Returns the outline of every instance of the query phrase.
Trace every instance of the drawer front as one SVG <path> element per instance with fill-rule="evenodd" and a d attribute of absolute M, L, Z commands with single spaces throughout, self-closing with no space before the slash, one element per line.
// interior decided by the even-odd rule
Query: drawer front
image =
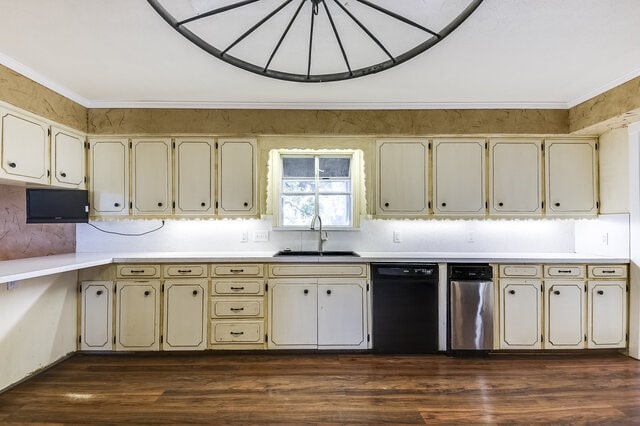
<path fill-rule="evenodd" d="M 210 336 L 210 340 L 211 344 L 248 343 L 258 344 L 264 342 L 264 326 L 263 321 L 215 321 L 211 321 Z"/>
<path fill-rule="evenodd" d="M 544 269 L 544 273 L 545 277 L 570 277 L 581 278 L 585 277 L 585 265 L 545 265 Z"/>
<path fill-rule="evenodd" d="M 263 276 L 264 269 L 262 264 L 228 264 L 224 265 L 212 265 L 212 276 L 220 277 L 233 276 L 254 276 L 259 277 Z"/>
<path fill-rule="evenodd" d="M 211 286 L 211 295 L 232 295 L 236 294 L 241 295 L 264 295 L 264 282 L 260 280 L 213 280 Z"/>
<path fill-rule="evenodd" d="M 541 265 L 500 265 L 499 271 L 501 277 L 540 277 L 542 269 Z"/>
<path fill-rule="evenodd" d="M 149 278 L 160 278 L 160 269 L 159 265 L 117 265 L 117 277 L 120 278 L 140 277 Z"/>
<path fill-rule="evenodd" d="M 263 317 L 263 298 L 211 298 L 211 317 L 215 318 L 226 317 Z"/>
<path fill-rule="evenodd" d="M 207 265 L 164 265 L 164 277 L 178 277 L 182 276 L 187 277 L 207 277 Z"/>
<path fill-rule="evenodd" d="M 367 277 L 367 266 L 364 264 L 349 264 L 329 265 L 307 264 L 285 264 L 279 265 L 275 264 L 269 266 L 269 276 L 274 277 L 307 276 L 314 277 Z"/>
<path fill-rule="evenodd" d="M 588 274 L 589 278 L 605 278 L 609 277 L 614 278 L 627 278 L 627 265 L 601 265 L 595 266 L 591 265 L 593 266 L 588 266 Z"/>

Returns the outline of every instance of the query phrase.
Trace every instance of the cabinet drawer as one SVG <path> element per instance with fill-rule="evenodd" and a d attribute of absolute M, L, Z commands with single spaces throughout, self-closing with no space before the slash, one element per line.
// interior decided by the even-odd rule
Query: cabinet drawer
<path fill-rule="evenodd" d="M 220 321 L 212 320 L 210 330 L 210 340 L 211 344 L 245 343 L 263 343 L 264 339 L 264 326 L 263 321 Z"/>
<path fill-rule="evenodd" d="M 604 278 L 608 277 L 617 278 L 627 278 L 627 265 L 600 265 L 598 266 L 588 266 L 588 274 L 589 278 Z"/>
<path fill-rule="evenodd" d="M 230 295 L 234 294 L 241 295 L 264 295 L 264 283 L 260 280 L 220 280 L 222 281 L 213 280 L 211 286 L 211 295 Z"/>
<path fill-rule="evenodd" d="M 160 269 L 159 265 L 117 265 L 117 277 L 120 278 L 138 277 L 153 278 L 160 278 Z"/>
<path fill-rule="evenodd" d="M 222 317 L 263 317 L 263 298 L 211 298 L 211 317 L 215 318 Z"/>
<path fill-rule="evenodd" d="M 269 276 L 274 277 L 309 276 L 312 277 L 367 277 L 367 266 L 363 264 L 317 265 L 319 264 L 285 264 L 283 265 L 269 265 Z"/>
<path fill-rule="evenodd" d="M 544 265 L 544 277 L 568 277 L 583 278 L 585 275 L 585 265 Z"/>
<path fill-rule="evenodd" d="M 226 265 L 212 265 L 212 276 L 254 276 L 259 277 L 263 276 L 263 264 L 234 264 L 230 265 L 228 264 Z"/>
<path fill-rule="evenodd" d="M 500 277 L 537 277 L 541 276 L 541 272 L 542 268 L 541 265 L 500 265 L 499 269 L 500 273 Z"/>
<path fill-rule="evenodd" d="M 164 277 L 178 277 L 182 276 L 187 277 L 206 277 L 208 272 L 207 265 L 165 265 L 163 273 L 164 273 Z"/>

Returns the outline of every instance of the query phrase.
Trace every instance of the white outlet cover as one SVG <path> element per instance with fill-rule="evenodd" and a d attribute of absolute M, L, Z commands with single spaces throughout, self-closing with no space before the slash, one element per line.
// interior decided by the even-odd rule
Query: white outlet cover
<path fill-rule="evenodd" d="M 267 230 L 260 230 L 254 232 L 254 241 L 257 242 L 268 242 L 269 240 L 269 231 Z"/>

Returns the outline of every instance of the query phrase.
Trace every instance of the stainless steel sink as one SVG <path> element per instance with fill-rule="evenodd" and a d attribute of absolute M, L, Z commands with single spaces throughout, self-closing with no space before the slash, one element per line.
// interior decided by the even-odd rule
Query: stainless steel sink
<path fill-rule="evenodd" d="M 324 256 L 359 257 L 359 255 L 352 251 L 324 251 L 321 253 L 317 251 L 302 251 L 282 250 L 274 254 L 274 257 L 278 257 L 285 256 L 289 257 L 294 256 Z"/>

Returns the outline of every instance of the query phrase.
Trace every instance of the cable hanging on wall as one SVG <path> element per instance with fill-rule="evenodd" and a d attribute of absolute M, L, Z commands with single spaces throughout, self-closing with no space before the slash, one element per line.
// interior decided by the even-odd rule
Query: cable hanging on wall
<path fill-rule="evenodd" d="M 260 75 L 278 79 L 299 82 L 325 82 L 352 79 L 392 68 L 420 54 L 440 42 L 456 29 L 476 10 L 483 0 L 316 0 L 147 0 L 156 12 L 177 31 L 200 48 L 229 64 Z"/>

